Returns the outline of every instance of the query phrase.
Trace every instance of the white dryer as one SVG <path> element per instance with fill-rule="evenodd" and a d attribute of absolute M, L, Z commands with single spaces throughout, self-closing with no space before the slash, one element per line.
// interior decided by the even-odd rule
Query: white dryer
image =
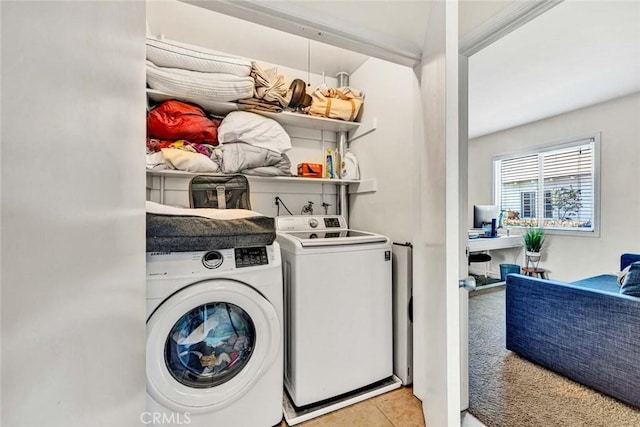
<path fill-rule="evenodd" d="M 393 376 L 392 305 L 392 269 L 390 241 L 386 236 L 348 229 L 343 216 L 283 216 L 277 218 L 276 227 L 283 259 L 283 277 L 285 285 L 285 385 L 293 403 L 298 407 L 309 405 L 344 394 Z"/>
<path fill-rule="evenodd" d="M 196 252 L 147 252 L 147 338 L 146 353 L 147 375 L 147 409 L 143 423 L 152 425 L 183 424 L 192 426 L 263 427 L 279 424 L 282 418 L 283 334 L 283 290 L 279 244 Z"/>

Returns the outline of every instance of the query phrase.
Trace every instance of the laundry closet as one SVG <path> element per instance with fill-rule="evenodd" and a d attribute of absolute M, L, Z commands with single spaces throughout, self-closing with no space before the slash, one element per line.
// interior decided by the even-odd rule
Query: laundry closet
<path fill-rule="evenodd" d="M 382 233 L 402 242 L 411 240 L 411 179 L 415 166 L 412 161 L 415 116 L 414 105 L 418 84 L 413 69 L 279 31 L 183 2 L 147 2 L 147 24 L 150 35 L 206 48 L 228 55 L 254 60 L 265 69 L 274 67 L 289 81 L 298 78 L 308 83 L 307 94 L 323 83 L 330 87 L 338 87 L 337 74 L 348 74 L 348 86 L 361 90 L 365 95 L 361 113 L 355 122 L 325 119 L 293 113 L 269 115 L 283 126 L 291 138 L 293 148 L 288 152 L 294 176 L 299 163 L 325 164 L 326 150 L 336 151 L 339 147 L 337 130 L 347 131 L 346 146 L 358 160 L 360 179 L 267 178 L 249 176 L 253 210 L 272 216 L 287 214 L 283 206 L 275 206 L 275 196 L 279 197 L 293 214 L 299 214 L 311 200 L 315 214 L 324 214 L 323 202 L 329 215 L 337 213 L 341 186 L 347 195 L 348 204 L 342 210 L 351 227 Z M 188 174 L 179 179 L 171 178 L 176 174 L 147 172 L 147 200 L 188 206 Z M 152 99 L 161 100 L 152 94 Z"/>
<path fill-rule="evenodd" d="M 411 360 L 410 331 L 407 327 L 411 284 L 406 242 L 411 241 L 411 177 L 413 173 L 413 95 L 417 82 L 412 69 L 235 18 L 194 5 L 177 2 L 150 2 L 147 6 L 147 89 L 150 138 L 161 136 L 153 133 L 158 110 L 173 100 L 194 103 L 222 121 L 217 128 L 220 151 L 210 157 L 221 159 L 210 173 L 175 166 L 176 150 L 160 150 L 165 159 L 158 170 L 152 161 L 147 160 L 147 200 L 164 205 L 200 208 L 195 202 L 196 182 L 231 168 L 231 150 L 256 150 L 255 145 L 278 151 L 279 160 L 250 167 L 244 175 L 248 179 L 250 199 L 244 206 L 264 216 L 276 217 L 277 244 L 234 251 L 236 263 L 244 256 L 252 269 L 282 264 L 284 288 L 283 309 L 273 291 L 260 291 L 260 276 L 241 276 L 232 271 L 221 277 L 217 271 L 202 272 L 202 280 L 239 280 L 269 296 L 263 303 L 274 308 L 284 323 L 284 355 L 284 371 L 285 397 L 283 404 L 284 417 L 291 426 L 398 387 L 412 376 L 410 363 L 397 368 L 400 379 L 394 375 L 394 351 L 404 342 L 399 358 Z M 184 91 L 179 76 L 175 90 L 162 72 L 178 69 L 160 67 L 166 54 L 186 44 L 188 60 L 199 55 L 200 48 L 222 56 L 221 66 L 235 71 L 234 59 L 251 61 L 251 78 L 281 75 L 287 88 L 302 79 L 304 89 L 318 103 L 318 87 L 343 88 L 335 103 L 349 101 L 352 108 L 347 120 L 317 116 L 319 108 L 309 107 L 316 116 L 295 110 L 271 111 L 273 104 L 263 105 L 257 91 L 249 101 L 246 93 L 236 101 L 203 97 L 201 93 L 221 93 L 227 90 L 195 87 L 191 80 Z M 240 387 L 232 376 L 236 352 L 246 364 L 253 346 L 260 350 L 261 336 L 248 325 L 255 321 L 247 310 L 252 301 L 239 303 L 227 321 L 244 325 L 238 329 L 246 344 L 237 351 L 237 338 L 212 338 L 218 326 L 203 335 L 187 320 L 178 321 L 185 326 L 169 335 L 176 347 L 171 364 L 181 373 L 171 373 L 179 383 L 184 375 L 194 376 L 209 385 L 211 376 L 218 377 L 211 390 Z M 158 358 L 167 332 L 156 326 L 166 314 L 157 312 L 176 298 L 171 297 L 150 315 L 149 333 L 158 335 L 148 347 L 148 366 L 158 366 L 149 376 L 150 408 L 190 411 L 197 400 L 214 412 L 220 401 L 206 399 L 204 393 L 186 388 L 179 394 L 189 396 L 178 405 L 172 388 L 163 381 L 163 357 Z M 253 406 L 257 419 L 247 418 L 244 423 L 275 421 L 270 411 L 276 403 L 260 403 L 249 394 L 229 401 L 227 409 L 211 413 L 211 418 L 234 424 Z M 177 274 L 166 266 L 179 262 L 172 254 L 163 262 L 155 251 L 166 252 L 161 246 L 147 254 L 147 268 L 159 276 Z M 201 307 L 194 317 L 224 324 L 223 302 Z M 402 322 L 393 321 L 392 248 L 394 253 L 396 286 L 406 288 L 395 309 Z M 232 255 L 220 250 L 202 255 L 206 266 L 210 259 L 223 266 Z M 263 380 L 258 370 L 256 387 L 273 396 L 276 383 Z M 270 137 L 254 143 L 237 135 L 252 135 L 267 127 Z M 304 177 L 307 165 L 321 165 L 323 177 Z M 148 294 L 167 298 L 154 290 L 165 286 L 148 276 Z M 220 289 L 205 288 L 213 302 L 226 296 Z M 265 166 L 290 162 L 289 170 L 272 170 L 264 172 Z M 393 323 L 404 325 L 400 340 L 394 345 Z M 246 110 L 247 101 L 260 103 L 261 110 Z M 281 140 L 282 135 L 273 121 L 282 126 L 291 142 Z M 225 193 L 218 183 L 216 196 L 219 204 Z M 276 337 L 278 329 L 268 325 L 263 328 Z M 330 103 L 319 111 L 329 117 Z M 343 174 L 341 162 L 352 168 Z M 282 250 L 282 260 L 271 252 Z M 241 71 L 233 82 L 246 76 Z M 239 124 L 246 117 L 251 125 Z M 199 264 L 184 269 L 199 270 Z M 156 142 L 147 139 L 148 149 Z M 220 73 L 207 75 L 217 80 Z M 397 238 L 403 245 L 390 244 Z M 197 422 L 207 422 L 204 414 Z M 291 103 L 296 95 L 290 89 Z M 175 289 L 189 288 L 185 283 Z"/>

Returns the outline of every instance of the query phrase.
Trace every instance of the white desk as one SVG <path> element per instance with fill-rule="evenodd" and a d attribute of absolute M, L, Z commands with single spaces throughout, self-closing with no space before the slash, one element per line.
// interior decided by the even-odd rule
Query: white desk
<path fill-rule="evenodd" d="M 521 247 L 523 246 L 522 235 L 516 235 L 510 236 L 500 235 L 498 237 L 492 238 L 482 238 L 468 239 L 468 248 L 470 253 L 477 252 Z"/>

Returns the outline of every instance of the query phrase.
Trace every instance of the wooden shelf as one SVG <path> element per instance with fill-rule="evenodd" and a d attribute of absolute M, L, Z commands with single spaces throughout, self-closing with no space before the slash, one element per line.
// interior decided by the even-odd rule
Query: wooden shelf
<path fill-rule="evenodd" d="M 279 113 L 269 112 L 258 110 L 253 110 L 244 105 L 231 102 L 226 102 L 206 101 L 199 97 L 173 96 L 151 89 L 147 89 L 147 95 L 152 101 L 161 102 L 172 99 L 176 99 L 197 104 L 211 114 L 218 116 L 223 116 L 233 111 L 243 110 L 252 112 L 272 119 L 284 126 L 330 131 L 334 132 L 341 131 L 353 131 L 359 127 L 360 123 L 312 116 L 304 114 L 284 111 Z"/>

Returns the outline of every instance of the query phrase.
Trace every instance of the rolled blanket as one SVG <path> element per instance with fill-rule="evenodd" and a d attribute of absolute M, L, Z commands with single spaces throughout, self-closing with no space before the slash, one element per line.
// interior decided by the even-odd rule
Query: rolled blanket
<path fill-rule="evenodd" d="M 275 102 L 267 102 L 261 99 L 255 98 L 247 98 L 249 99 L 237 100 L 238 104 L 242 104 L 247 106 L 251 108 L 251 110 L 257 110 L 273 112 L 282 112 L 283 110 L 279 103 Z"/>

